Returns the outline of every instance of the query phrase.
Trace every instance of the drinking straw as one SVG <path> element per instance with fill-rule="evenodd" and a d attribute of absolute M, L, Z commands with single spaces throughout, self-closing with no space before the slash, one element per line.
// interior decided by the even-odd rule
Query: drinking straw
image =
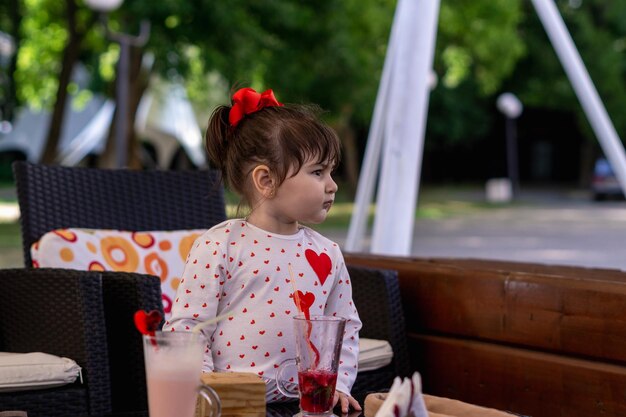
<path fill-rule="evenodd" d="M 234 316 L 234 314 L 226 313 L 197 324 L 192 328 L 192 333 L 196 334 L 198 333 L 204 328 L 210 325 L 218 322 L 221 321 L 226 318 Z"/>
<path fill-rule="evenodd" d="M 299 292 L 296 287 L 295 280 L 295 276 L 290 262 L 288 268 L 290 275 L 290 279 L 294 291 L 294 295 L 295 303 L 299 311 L 304 314 L 306 321 L 307 326 L 307 330 L 305 338 L 308 346 L 314 357 L 314 368 L 318 367 L 320 356 L 319 351 L 310 339 L 312 331 L 312 324 L 310 318 L 310 313 L 308 307 L 304 312 L 299 295 Z"/>
<path fill-rule="evenodd" d="M 293 290 L 293 294 L 296 306 L 300 312 L 304 314 L 305 318 L 310 321 L 310 313 L 308 309 L 304 310 L 302 306 L 301 301 L 299 294 L 299 292 L 296 287 L 295 280 L 295 276 L 292 267 L 291 263 L 289 263 L 288 268 L 290 276 L 290 281 L 292 285 Z"/>

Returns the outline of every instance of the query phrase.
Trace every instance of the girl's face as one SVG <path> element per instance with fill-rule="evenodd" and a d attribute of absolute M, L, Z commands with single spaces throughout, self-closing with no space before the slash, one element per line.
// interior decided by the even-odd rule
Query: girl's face
<path fill-rule="evenodd" d="M 324 221 L 334 201 L 335 195 L 338 188 L 331 175 L 333 167 L 326 163 L 321 163 L 315 159 L 308 159 L 296 174 L 291 169 L 284 181 L 277 189 L 274 197 L 264 203 L 267 210 L 267 214 L 274 218 L 279 224 L 286 225 L 293 224 L 297 227 L 297 222 L 318 224 Z"/>

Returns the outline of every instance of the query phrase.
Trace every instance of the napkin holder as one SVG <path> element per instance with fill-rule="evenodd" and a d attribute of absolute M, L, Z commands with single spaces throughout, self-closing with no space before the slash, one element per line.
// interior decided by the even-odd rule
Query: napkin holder
<path fill-rule="evenodd" d="M 423 394 L 424 400 L 430 417 L 504 417 L 511 416 L 511 414 L 491 408 L 487 408 L 467 403 L 452 399 Z M 364 417 L 375 417 L 377 412 L 387 397 L 387 393 L 370 393 L 365 399 L 363 410 L 364 408 Z"/>
<path fill-rule="evenodd" d="M 201 378 L 202 382 L 214 389 L 220 398 L 222 410 L 221 417 L 266 417 L 266 404 L 265 400 L 266 386 L 263 380 L 257 375 L 252 373 L 234 372 L 220 373 L 215 372 L 211 373 L 203 373 Z M 210 410 L 205 410 L 205 401 L 199 401 L 196 413 L 196 417 L 207 417 Z"/>
<path fill-rule="evenodd" d="M 378 410 L 382 405 L 386 398 L 387 393 L 371 393 L 366 396 L 364 403 L 363 410 L 364 417 L 375 417 Z"/>

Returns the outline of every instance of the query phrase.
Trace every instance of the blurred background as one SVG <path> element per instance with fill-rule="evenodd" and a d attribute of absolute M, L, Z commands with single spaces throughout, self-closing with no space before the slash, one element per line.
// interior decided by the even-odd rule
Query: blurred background
<path fill-rule="evenodd" d="M 338 204 L 334 219 L 325 226 L 338 241 L 342 241 L 349 219 L 396 6 L 395 0 L 161 0 L 3 0 L 0 5 L 0 207 L 6 212 L 1 246 L 9 250 L 17 240 L 10 163 L 19 159 L 50 164 L 108 167 L 127 166 L 138 169 L 206 169 L 202 143 L 203 130 L 214 106 L 226 103 L 234 87 L 272 88 L 281 102 L 316 103 L 328 111 L 325 116 L 341 137 L 345 154 L 337 173 L 345 206 Z M 606 224 L 607 231 L 621 230 L 611 244 L 616 257 L 624 258 L 618 242 L 622 235 L 622 194 L 530 0 L 441 0 L 432 82 L 426 129 L 417 219 L 437 220 L 482 215 L 486 224 L 492 226 L 502 211 L 531 206 L 597 208 L 593 200 L 612 200 L 600 208 L 611 211 L 618 224 Z M 618 133 L 626 132 L 626 0 L 559 0 L 555 1 Z M 516 199 L 497 204 L 485 198 L 485 184 L 491 179 L 511 176 L 507 160 L 507 117 L 497 103 L 504 93 L 512 94 L 524 107 L 515 124 Z M 413 253 L 426 256 L 490 256 L 488 248 L 485 253 L 463 252 L 458 235 L 440 245 L 462 252 L 421 252 L 418 236 Z M 575 264 L 581 253 L 540 257 L 549 243 L 535 240 L 529 260 Z M 563 218 L 557 215 L 544 223 L 529 218 L 519 230 L 507 232 L 505 219 L 499 229 L 513 240 L 534 224 L 542 230 Z M 563 241 L 582 240 L 582 252 L 590 251 L 586 237 L 605 223 L 592 225 L 579 236 L 565 236 L 557 229 L 549 237 L 561 236 Z M 597 210 L 575 215 L 577 225 L 597 216 Z M 590 266 L 622 267 L 603 258 Z M 504 256 L 512 260 L 521 249 L 514 246 Z M 19 254 L 19 239 L 16 252 L 6 255 L 10 266 Z M 444 228 L 443 223 L 432 226 L 435 238 Z M 523 218 L 513 210 L 510 218 Z M 495 239 L 472 232 L 487 241 Z"/>

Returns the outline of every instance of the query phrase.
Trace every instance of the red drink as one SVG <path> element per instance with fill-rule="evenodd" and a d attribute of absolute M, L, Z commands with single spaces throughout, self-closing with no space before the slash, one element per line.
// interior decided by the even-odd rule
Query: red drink
<path fill-rule="evenodd" d="M 337 376 L 337 373 L 326 370 L 315 370 L 309 369 L 298 373 L 300 396 L 300 407 L 305 413 L 324 414 L 330 412 L 332 409 Z"/>

